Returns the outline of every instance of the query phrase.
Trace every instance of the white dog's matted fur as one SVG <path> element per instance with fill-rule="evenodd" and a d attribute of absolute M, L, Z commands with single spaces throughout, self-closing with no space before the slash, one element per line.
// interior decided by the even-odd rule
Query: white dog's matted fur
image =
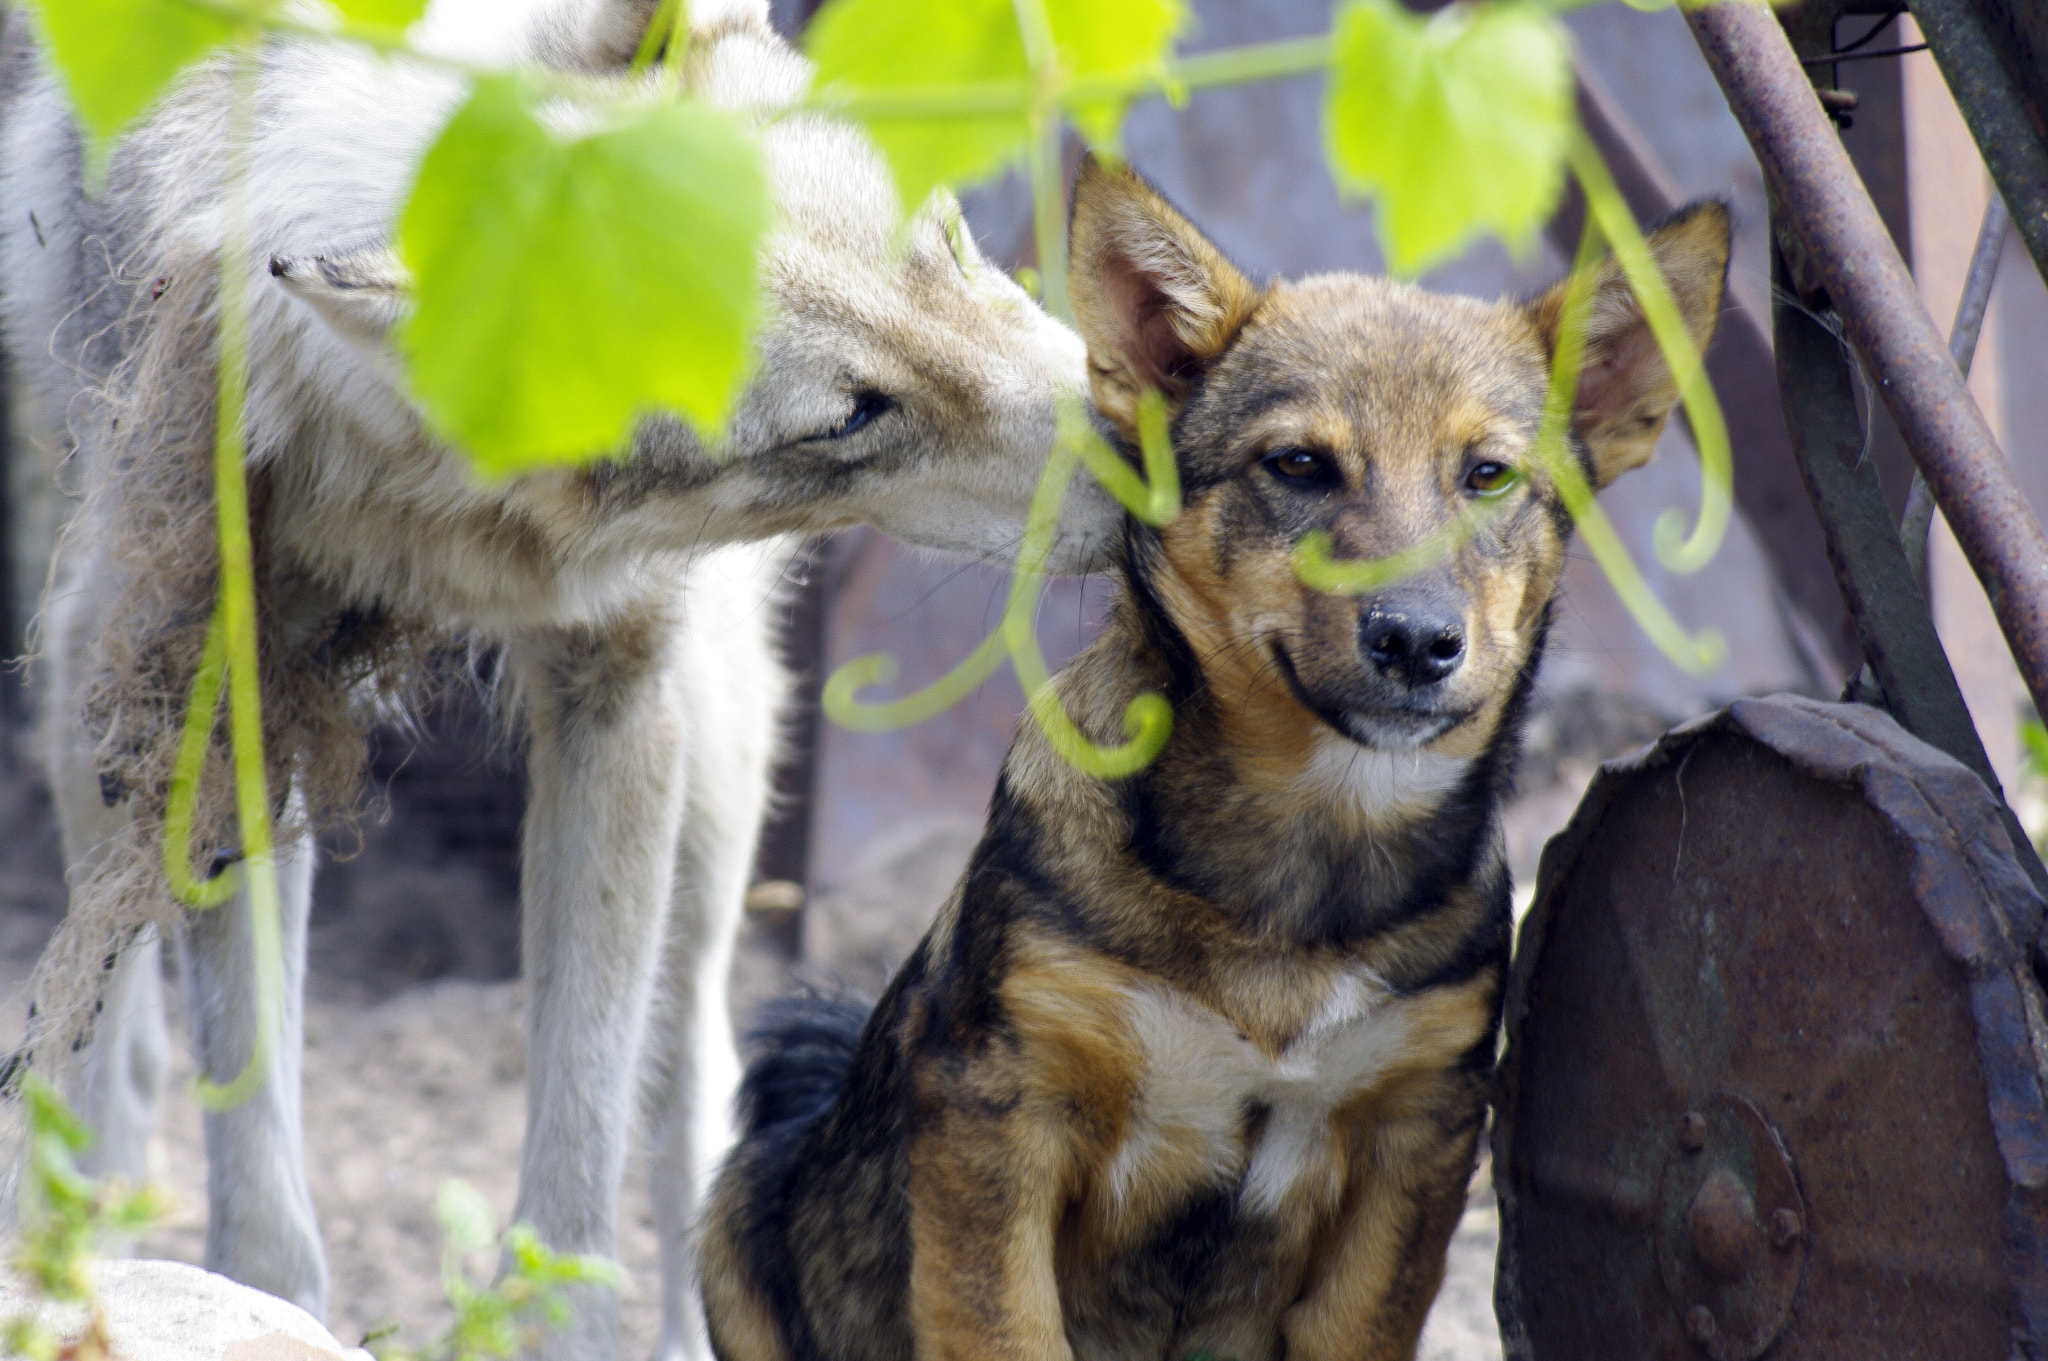
<path fill-rule="evenodd" d="M 857 131 L 815 114 L 772 116 L 805 87 L 807 68 L 768 28 L 762 0 L 692 0 L 691 85 L 717 103 L 759 110 L 779 215 L 762 267 L 771 303 L 756 375 L 715 458 L 675 419 L 646 420 L 630 460 L 482 485 L 426 434 L 385 341 L 409 286 L 387 243 L 414 166 L 464 92 L 451 76 L 333 43 L 277 41 L 265 53 L 250 186 L 253 358 L 247 427 L 260 578 L 266 734 L 282 821 L 288 1025 L 257 1097 L 209 1117 L 209 1267 L 322 1312 L 326 1274 L 301 1162 L 299 1000 L 314 828 L 354 798 L 364 723 L 382 698 L 407 694 L 437 648 L 473 640 L 504 645 L 527 737 L 531 793 L 521 876 L 532 1086 L 517 1214 L 560 1250 L 611 1252 L 621 1166 L 636 1107 L 653 1148 L 667 1356 L 701 1349 L 689 1237 L 698 1175 L 725 1144 L 733 1060 L 722 982 L 765 796 L 780 682 L 773 656 L 769 605 L 795 535 L 863 521 L 928 546 L 1000 555 L 1013 547 L 1053 433 L 1056 399 L 1083 389 L 1082 348 L 929 207 L 902 232 L 883 165 Z M 45 613 L 52 767 L 73 883 L 71 913 L 39 971 L 29 1061 L 59 1074 L 100 1131 L 99 1168 L 139 1173 L 162 1082 L 161 939 L 181 943 L 200 1060 L 217 1081 L 240 1070 L 254 1034 L 246 903 L 189 915 L 165 891 L 159 851 L 169 766 L 217 583 L 211 486 L 215 292 L 226 197 L 225 71 L 202 67 L 119 146 L 104 198 L 81 194 L 79 141 L 61 91 L 20 8 L 7 15 L 0 227 L 4 320 L 29 436 L 66 452 L 84 504 L 62 542 Z M 622 81 L 653 0 L 438 0 L 416 33 L 426 46 L 481 62 L 538 61 Z M 1078 489 L 1055 558 L 1063 569 L 1091 566 L 1115 521 L 1107 499 Z M 192 851 L 200 868 L 235 851 L 224 765 L 216 750 Z M 590 1298 L 557 1353 L 598 1358 L 615 1350 L 612 1306 Z"/>

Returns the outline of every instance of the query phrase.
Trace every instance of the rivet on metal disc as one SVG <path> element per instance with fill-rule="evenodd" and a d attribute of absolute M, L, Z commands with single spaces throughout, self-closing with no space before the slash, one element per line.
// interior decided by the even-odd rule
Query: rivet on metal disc
<path fill-rule="evenodd" d="M 1724 1280 L 1740 1277 L 1761 1252 L 1764 1229 L 1756 1222 L 1753 1199 L 1739 1178 L 1725 1168 L 1716 1168 L 1704 1179 L 1694 1199 L 1689 1213 L 1690 1235 L 1694 1254 L 1713 1275 Z"/>
<path fill-rule="evenodd" d="M 1715 1338 L 1718 1331 L 1715 1319 L 1710 1309 L 1704 1304 L 1692 1306 L 1685 1315 L 1685 1327 L 1690 1337 L 1701 1346 L 1708 1346 Z"/>
<path fill-rule="evenodd" d="M 1696 1111 L 1688 1111 L 1680 1118 L 1678 1130 L 1678 1142 L 1681 1148 L 1688 1152 L 1696 1152 L 1704 1148 L 1706 1137 L 1706 1121 L 1704 1116 Z"/>
<path fill-rule="evenodd" d="M 1789 1208 L 1780 1208 L 1772 1213 L 1769 1220 L 1769 1231 L 1773 1246 L 1781 1250 L 1790 1249 L 1803 1235 L 1803 1221 L 1797 1211 Z"/>

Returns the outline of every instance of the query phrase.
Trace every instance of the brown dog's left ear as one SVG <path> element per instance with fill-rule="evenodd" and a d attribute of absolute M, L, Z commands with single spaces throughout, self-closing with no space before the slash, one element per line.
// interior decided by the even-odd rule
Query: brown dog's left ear
<path fill-rule="evenodd" d="M 1679 397 L 1675 381 L 1617 263 L 1611 257 L 1602 263 L 1588 320 L 1585 352 L 1572 424 L 1591 454 L 1595 487 L 1605 487 L 1622 473 L 1648 462 L 1665 421 Z M 1678 209 L 1651 230 L 1647 243 L 1702 354 L 1712 335 L 1721 305 L 1730 248 L 1730 223 L 1725 205 L 1704 200 Z M 1554 353 L 1568 280 L 1557 285 L 1527 307 L 1547 351 Z"/>
<path fill-rule="evenodd" d="M 1091 154 L 1083 160 L 1076 186 L 1070 232 L 1072 296 L 1077 326 L 1088 345 L 1092 394 L 1099 409 L 1128 436 L 1135 436 L 1137 401 L 1147 387 L 1159 389 L 1174 412 L 1186 395 L 1189 378 L 1206 362 L 1226 350 L 1259 301 L 1260 294 L 1188 220 L 1126 165 L 1110 166 Z"/>

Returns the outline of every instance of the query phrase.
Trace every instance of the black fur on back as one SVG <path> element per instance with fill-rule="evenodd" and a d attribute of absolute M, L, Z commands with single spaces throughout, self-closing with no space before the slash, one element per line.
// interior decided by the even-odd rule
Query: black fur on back
<path fill-rule="evenodd" d="M 872 1009 L 871 1003 L 843 994 L 805 994 L 766 1002 L 744 1041 L 751 1056 L 736 1098 L 745 1139 L 751 1139 L 772 1128 L 796 1122 L 809 1123 L 828 1109 L 847 1081 L 858 1044 Z"/>

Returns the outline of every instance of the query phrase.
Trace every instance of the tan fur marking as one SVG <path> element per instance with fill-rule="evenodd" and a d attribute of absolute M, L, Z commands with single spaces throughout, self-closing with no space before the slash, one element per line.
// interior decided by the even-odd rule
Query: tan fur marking
<path fill-rule="evenodd" d="M 722 1227 L 729 1221 L 714 1208 L 700 1245 L 699 1268 L 707 1314 L 714 1331 L 714 1342 L 723 1361 L 786 1361 L 788 1353 L 773 1314 L 743 1265 L 739 1253 Z"/>
<path fill-rule="evenodd" d="M 1060 1361 L 1071 1356 L 1065 1336 L 1054 1269 L 1053 1238 L 1067 1180 L 1062 1142 L 1037 1124 L 1037 1112 L 1014 1110 L 1006 1117 L 964 1112 L 958 1102 L 947 1107 L 911 1148 L 911 1247 L 910 1313 L 920 1361 Z"/>
<path fill-rule="evenodd" d="M 1068 1108 L 1078 1131 L 1099 1149 L 1115 1140 L 1127 1116 L 1141 1056 L 1131 1042 L 1125 1015 L 1134 972 L 1100 957 L 1042 947 L 1005 977 L 998 992 L 1021 1041 L 1019 1059 L 1037 1102 Z"/>
<path fill-rule="evenodd" d="M 1315 1255 L 1312 1280 L 1300 1300 L 1283 1317 L 1281 1327 L 1291 1361 L 1411 1361 L 1424 1321 L 1443 1278 L 1447 1245 L 1462 1211 L 1478 1135 L 1483 1096 L 1472 1079 L 1446 1074 L 1440 1080 L 1446 1101 L 1472 1111 L 1472 1127 L 1447 1143 L 1433 1123 L 1417 1122 L 1401 1140 L 1391 1130 L 1353 1155 L 1351 1191 L 1331 1241 Z M 1461 1081 L 1471 1090 L 1459 1094 L 1453 1086 Z M 1405 1156 L 1393 1161 L 1385 1155 L 1397 1151 Z"/>

